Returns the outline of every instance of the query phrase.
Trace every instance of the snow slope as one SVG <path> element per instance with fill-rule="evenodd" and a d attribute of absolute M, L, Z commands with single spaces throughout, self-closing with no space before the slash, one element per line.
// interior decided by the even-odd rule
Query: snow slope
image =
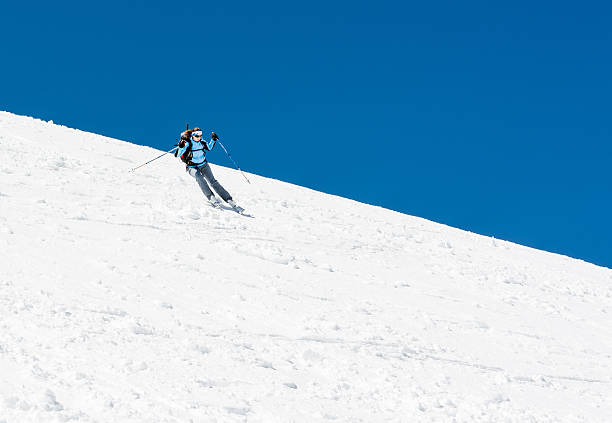
<path fill-rule="evenodd" d="M 255 218 L 210 208 L 180 162 L 169 155 L 131 174 L 129 169 L 160 154 L 156 150 L 0 111 L 0 423 L 73 421 L 84 422 L 360 422 L 400 421 L 405 422 L 597 422 L 612 421 L 612 271 L 577 260 L 462 231 L 436 223 L 254 175 L 249 186 L 237 171 L 213 165 L 217 178 Z"/>

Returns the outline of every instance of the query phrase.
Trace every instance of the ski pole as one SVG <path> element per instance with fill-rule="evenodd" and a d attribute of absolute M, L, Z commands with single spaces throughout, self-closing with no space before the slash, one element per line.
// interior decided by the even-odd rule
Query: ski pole
<path fill-rule="evenodd" d="M 221 142 L 222 141 L 218 140 L 217 141 L 221 146 L 227 155 L 234 164 L 236 168 L 240 171 L 242 175 L 249 184 L 250 184 L 250 182 L 238 165 L 231 156 L 225 147 Z"/>
<path fill-rule="evenodd" d="M 178 147 L 178 146 L 162 154 L 151 160 L 136 167 L 131 170 L 133 172 L 137 169 L 146 165 L 162 157 L 167 154 L 171 153 L 180 147 Z"/>

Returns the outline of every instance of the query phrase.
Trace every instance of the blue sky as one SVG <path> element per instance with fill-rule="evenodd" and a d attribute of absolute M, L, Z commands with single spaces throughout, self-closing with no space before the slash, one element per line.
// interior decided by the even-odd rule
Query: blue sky
<path fill-rule="evenodd" d="M 404 212 L 457 227 L 612 267 L 612 180 L 610 176 L 612 96 L 612 8 L 603 2 L 417 2 L 311 1 L 307 3 L 283 2 L 109 2 L 95 4 L 76 2 L 4 2 L 0 15 L 0 108 L 161 149 L 170 149 L 186 122 L 217 131 L 244 170 Z M 210 156 L 213 163 L 232 166 L 220 149 Z M 166 166 L 181 166 L 170 159 Z"/>

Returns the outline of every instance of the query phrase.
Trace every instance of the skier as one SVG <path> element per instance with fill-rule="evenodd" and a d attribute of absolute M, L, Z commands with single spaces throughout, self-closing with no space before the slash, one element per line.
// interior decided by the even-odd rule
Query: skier
<path fill-rule="evenodd" d="M 211 190 L 208 184 L 218 193 L 220 197 L 232 207 L 237 213 L 243 213 L 244 209 L 236 204 L 233 200 L 231 196 L 215 178 L 209 165 L 206 159 L 206 151 L 212 151 L 219 137 L 212 131 L 211 141 L 202 140 L 202 130 L 197 127 L 191 130 L 187 130 L 182 133 L 178 148 L 176 155 L 186 164 L 186 170 L 191 176 L 195 178 L 203 193 L 213 206 L 219 208 L 221 203 Z"/>

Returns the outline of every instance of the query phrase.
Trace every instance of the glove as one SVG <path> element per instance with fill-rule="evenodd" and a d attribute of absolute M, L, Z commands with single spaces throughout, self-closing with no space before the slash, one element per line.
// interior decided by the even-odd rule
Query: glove
<path fill-rule="evenodd" d="M 220 139 L 219 138 L 215 132 L 212 132 L 211 135 L 212 140 L 216 141 L 216 140 Z"/>
<path fill-rule="evenodd" d="M 189 140 L 189 135 L 186 130 L 185 132 L 182 133 L 180 139 L 178 146 L 182 149 Z"/>

